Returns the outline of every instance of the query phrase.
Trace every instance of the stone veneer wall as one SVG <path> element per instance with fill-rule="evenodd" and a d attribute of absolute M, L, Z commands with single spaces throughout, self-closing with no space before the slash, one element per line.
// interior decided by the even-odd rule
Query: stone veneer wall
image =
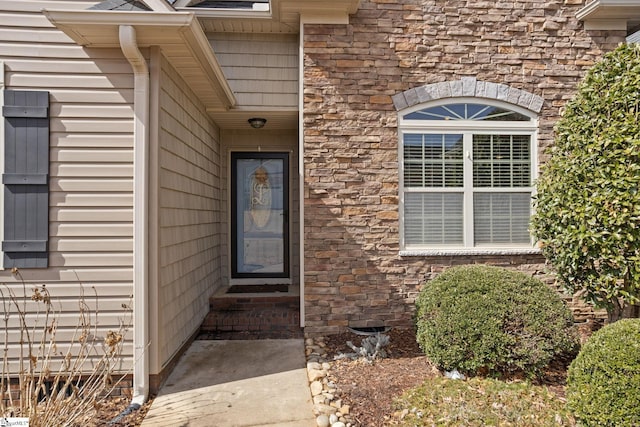
<path fill-rule="evenodd" d="M 574 15 L 584 4 L 577 0 L 514 0 L 501 2 L 449 0 L 363 0 L 358 12 L 351 16 L 349 25 L 304 25 L 304 40 L 305 288 L 306 332 L 313 335 L 341 332 L 347 326 L 407 326 L 412 324 L 413 303 L 421 283 L 449 266 L 472 263 L 485 263 L 511 267 L 539 276 L 551 284 L 553 280 L 540 255 L 497 256 L 399 257 L 398 164 L 397 114 L 391 96 L 422 85 L 473 77 L 479 81 L 494 82 L 530 92 L 543 98 L 538 139 L 540 155 L 553 141 L 553 125 L 586 70 L 607 51 L 611 50 L 624 40 L 625 33 L 618 31 L 585 31 Z M 578 318 L 584 318 L 590 311 L 576 299 L 567 297 Z"/>

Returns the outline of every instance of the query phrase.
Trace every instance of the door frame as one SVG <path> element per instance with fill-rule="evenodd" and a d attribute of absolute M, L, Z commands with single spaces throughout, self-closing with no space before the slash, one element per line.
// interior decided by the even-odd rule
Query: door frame
<path fill-rule="evenodd" d="M 230 263 L 230 280 L 245 279 L 253 279 L 259 281 L 262 279 L 281 279 L 290 280 L 291 275 L 290 266 L 290 228 L 291 220 L 290 213 L 291 209 L 290 202 L 291 195 L 290 170 L 290 153 L 286 151 L 230 151 L 230 197 L 229 201 L 230 205 L 230 246 L 231 250 Z M 283 159 L 283 205 L 284 217 L 283 232 L 283 271 L 275 273 L 255 273 L 237 272 L 238 232 L 237 225 L 237 181 L 236 177 L 237 171 L 237 160 L 244 159 Z"/>

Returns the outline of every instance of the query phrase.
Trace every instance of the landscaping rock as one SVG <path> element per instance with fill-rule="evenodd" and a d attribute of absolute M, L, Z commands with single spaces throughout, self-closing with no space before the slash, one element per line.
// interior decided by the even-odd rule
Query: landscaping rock
<path fill-rule="evenodd" d="M 327 415 L 323 414 L 320 414 L 316 419 L 316 423 L 318 427 L 329 427 L 330 425 L 329 419 Z"/>

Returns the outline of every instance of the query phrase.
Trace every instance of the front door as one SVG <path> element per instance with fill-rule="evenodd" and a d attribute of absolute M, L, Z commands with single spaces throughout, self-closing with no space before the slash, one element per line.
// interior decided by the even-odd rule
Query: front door
<path fill-rule="evenodd" d="M 237 152 L 231 154 L 231 181 L 232 225 L 231 242 L 232 278 L 289 278 L 289 192 L 288 153 Z"/>

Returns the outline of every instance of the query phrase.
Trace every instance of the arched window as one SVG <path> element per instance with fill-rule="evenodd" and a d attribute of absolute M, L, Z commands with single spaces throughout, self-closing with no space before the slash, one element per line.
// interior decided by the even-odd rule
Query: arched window
<path fill-rule="evenodd" d="M 531 211 L 531 200 L 536 170 L 536 141 L 537 115 L 524 108 L 503 102 L 472 97 L 443 99 L 405 109 L 399 112 L 401 199 L 401 250 L 406 251 L 434 251 L 440 253 L 448 251 L 502 251 L 532 249 L 532 243 L 528 228 Z"/>

